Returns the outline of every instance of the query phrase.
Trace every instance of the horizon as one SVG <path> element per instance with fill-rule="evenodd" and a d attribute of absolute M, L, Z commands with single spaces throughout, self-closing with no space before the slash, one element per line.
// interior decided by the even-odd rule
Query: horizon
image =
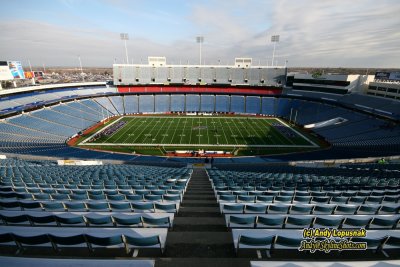
<path fill-rule="evenodd" d="M 273 49 L 271 35 L 280 35 L 280 40 L 276 45 L 274 64 L 282 66 L 288 60 L 288 68 L 363 68 L 394 69 L 399 68 L 400 56 L 399 50 L 400 44 L 399 20 L 400 2 L 393 0 L 374 1 L 370 0 L 358 0 L 350 2 L 342 0 L 329 1 L 295 0 L 274 1 L 270 0 L 229 0 L 223 1 L 213 0 L 191 1 L 178 0 L 164 1 L 93 0 L 89 1 L 77 0 L 45 0 L 38 2 L 23 0 L 16 2 L 9 1 L 3 4 L 3 18 L 0 24 L 0 60 L 12 60 L 21 61 L 24 68 L 29 67 L 29 61 L 34 68 L 50 67 L 79 68 L 78 56 L 80 56 L 83 68 L 111 68 L 114 62 L 121 64 L 126 60 L 124 43 L 120 38 L 120 33 L 128 33 L 127 49 L 130 63 L 138 64 L 147 62 L 147 56 L 166 56 L 168 65 L 188 61 L 192 64 L 199 64 L 199 45 L 195 41 L 196 36 L 204 36 L 202 47 L 202 64 L 223 64 L 234 65 L 234 57 L 252 57 L 255 65 L 271 65 Z"/>

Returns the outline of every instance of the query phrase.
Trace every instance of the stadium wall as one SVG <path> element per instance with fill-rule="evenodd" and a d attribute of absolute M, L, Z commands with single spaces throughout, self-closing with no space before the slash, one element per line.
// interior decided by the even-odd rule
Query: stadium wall
<path fill-rule="evenodd" d="M 178 65 L 156 66 L 146 65 L 118 64 L 114 64 L 113 68 L 114 84 L 118 86 L 151 85 L 149 84 L 171 84 L 194 85 L 198 84 L 203 85 L 223 84 L 228 86 L 233 85 L 262 86 L 280 87 L 284 85 L 286 80 L 286 67 L 269 67 L 263 66 L 242 68 L 234 66 L 206 65 L 197 66 L 195 65 Z"/>
<path fill-rule="evenodd" d="M 118 92 L 121 93 L 184 93 L 188 93 L 229 94 L 243 94 L 266 95 L 276 95 L 281 94 L 283 88 L 267 87 L 220 87 L 198 86 L 197 87 L 191 86 L 130 86 L 118 86 Z"/>

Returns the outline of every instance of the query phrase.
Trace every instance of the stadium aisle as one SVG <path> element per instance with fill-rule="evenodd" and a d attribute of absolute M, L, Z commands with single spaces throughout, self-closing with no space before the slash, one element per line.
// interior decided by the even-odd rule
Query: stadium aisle
<path fill-rule="evenodd" d="M 179 213 L 175 217 L 173 230 L 169 231 L 166 246 L 165 257 L 156 260 L 156 267 L 163 266 L 189 266 L 193 267 L 200 266 L 219 266 L 223 267 L 250 266 L 250 259 L 244 259 L 236 258 L 233 245 L 232 234 L 228 232 L 225 224 L 224 217 L 220 214 L 217 202 L 205 169 L 194 169 L 193 173 L 183 200 Z"/>

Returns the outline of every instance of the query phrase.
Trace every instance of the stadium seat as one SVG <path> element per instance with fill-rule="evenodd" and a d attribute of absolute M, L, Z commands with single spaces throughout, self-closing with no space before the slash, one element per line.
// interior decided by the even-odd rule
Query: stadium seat
<path fill-rule="evenodd" d="M 227 216 L 228 221 L 227 219 L 228 228 L 233 227 L 238 227 L 247 228 L 247 227 L 251 228 L 255 228 L 256 220 L 256 216 L 248 216 L 244 217 L 240 216 L 230 215 L 231 216 Z"/>
<path fill-rule="evenodd" d="M 270 257 L 270 252 L 275 241 L 275 236 L 260 237 L 256 237 L 243 235 L 239 235 L 237 245 L 235 249 L 236 254 L 238 255 L 240 249 L 244 247 L 248 249 L 248 248 L 255 249 L 265 249 L 267 253 L 267 256 Z"/>
<path fill-rule="evenodd" d="M 125 235 L 124 238 L 126 245 L 127 254 L 129 254 L 130 253 L 132 248 L 136 250 L 136 249 L 149 248 L 155 247 L 160 249 L 161 254 L 165 253 L 164 252 L 164 248 L 162 246 L 161 241 L 159 236 L 136 237 L 133 237 Z M 133 255 L 131 256 L 137 256 L 137 252 L 133 250 Z"/>
<path fill-rule="evenodd" d="M 256 228 L 283 228 L 283 226 L 286 220 L 286 217 L 282 216 L 277 217 L 273 218 L 270 217 L 258 216 L 256 222 Z"/>
<path fill-rule="evenodd" d="M 99 237 L 87 234 L 85 234 L 85 238 L 87 242 L 89 250 L 93 251 L 96 249 L 92 246 L 94 245 L 104 247 L 110 248 L 108 247 L 113 246 L 119 245 L 124 243 L 121 235 L 117 235 L 104 237 Z"/>
<path fill-rule="evenodd" d="M 115 222 L 116 226 L 122 226 L 139 227 L 143 227 L 141 216 L 134 216 L 124 217 L 116 215 L 114 215 L 113 218 Z"/>
<path fill-rule="evenodd" d="M 61 236 L 50 234 L 48 236 L 52 243 L 53 247 L 57 252 L 61 251 L 60 245 L 61 246 L 68 246 L 66 247 L 74 246 L 82 244 L 85 244 L 86 246 L 86 242 L 87 242 L 84 235 L 82 234 L 71 236 Z"/>

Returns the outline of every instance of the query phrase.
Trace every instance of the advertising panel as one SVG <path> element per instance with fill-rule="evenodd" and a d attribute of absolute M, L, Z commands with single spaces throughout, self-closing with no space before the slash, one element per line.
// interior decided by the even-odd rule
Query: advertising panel
<path fill-rule="evenodd" d="M 0 80 L 11 80 L 13 79 L 13 75 L 11 73 L 10 69 L 9 69 L 7 61 L 0 61 Z"/>
<path fill-rule="evenodd" d="M 25 78 L 28 79 L 34 78 L 35 76 L 33 70 L 32 72 L 30 71 L 28 72 L 24 72 Z"/>
<path fill-rule="evenodd" d="M 390 72 L 376 72 L 375 77 L 375 79 L 380 80 L 388 80 L 390 75 Z"/>
<path fill-rule="evenodd" d="M 8 61 L 8 65 L 11 72 L 15 80 L 16 79 L 25 79 L 24 72 L 20 61 Z"/>
<path fill-rule="evenodd" d="M 389 76 L 389 80 L 396 81 L 400 81 L 400 72 L 391 72 Z"/>
<path fill-rule="evenodd" d="M 44 76 L 42 71 L 34 71 L 34 77 L 36 77 L 38 79 L 43 79 L 43 75 Z"/>

